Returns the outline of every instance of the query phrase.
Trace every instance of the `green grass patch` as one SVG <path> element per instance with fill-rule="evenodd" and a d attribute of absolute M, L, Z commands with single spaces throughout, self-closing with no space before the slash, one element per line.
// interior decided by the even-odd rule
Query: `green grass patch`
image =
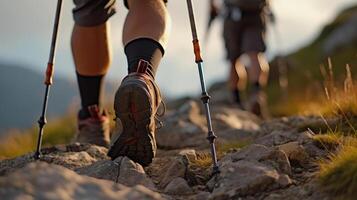
<path fill-rule="evenodd" d="M 234 141 L 225 143 L 218 144 L 216 149 L 217 151 L 217 156 L 218 160 L 222 158 L 226 153 L 230 151 L 239 149 L 251 144 L 251 141 L 243 140 L 236 140 L 238 141 Z M 212 160 L 212 158 L 210 152 L 206 151 L 202 151 L 200 152 L 196 152 L 196 154 L 197 158 L 194 160 L 190 160 L 190 164 L 195 167 L 203 169 L 207 169 L 211 167 L 213 163 Z"/>
<path fill-rule="evenodd" d="M 24 131 L 17 130 L 13 130 L 9 131 L 6 135 L 0 139 L 0 159 L 10 158 L 25 154 L 30 152 L 34 152 L 36 147 L 37 140 L 38 134 L 38 127 L 36 126 L 32 128 Z M 76 120 L 74 115 L 68 114 L 68 115 L 58 119 L 53 120 L 49 120 L 47 124 L 44 129 L 43 142 L 43 146 L 52 146 L 52 145 L 69 143 L 73 137 L 76 131 Z"/>
<path fill-rule="evenodd" d="M 218 155 L 223 155 L 230 151 L 235 150 L 237 150 L 246 146 L 252 143 L 250 142 L 252 141 L 244 140 L 237 140 L 235 141 L 234 141 L 223 143 L 217 145 L 217 151 Z"/>
<path fill-rule="evenodd" d="M 338 199 L 351 200 L 355 199 L 357 195 L 357 146 L 357 138 L 349 138 L 341 147 L 341 148 L 337 153 L 333 154 L 326 160 L 320 162 L 320 168 L 319 179 L 320 183 L 324 190 L 337 197 Z"/>
<path fill-rule="evenodd" d="M 213 162 L 212 163 L 212 158 L 210 153 L 205 151 L 201 151 L 203 152 L 196 152 L 196 157 L 198 157 L 194 160 L 190 160 L 190 164 L 195 167 L 202 169 L 207 169 L 211 167 Z"/>
<path fill-rule="evenodd" d="M 313 140 L 314 144 L 320 148 L 323 149 L 327 149 L 325 150 L 331 151 L 336 150 L 341 143 L 344 137 L 338 134 L 317 134 L 319 135 L 314 135 Z"/>

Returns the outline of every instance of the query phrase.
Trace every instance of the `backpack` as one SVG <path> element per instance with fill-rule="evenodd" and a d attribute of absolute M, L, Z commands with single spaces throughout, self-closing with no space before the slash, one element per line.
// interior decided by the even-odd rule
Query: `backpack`
<path fill-rule="evenodd" d="M 228 6 L 238 7 L 240 9 L 244 11 L 257 11 L 263 9 L 266 4 L 266 0 L 225 0 L 225 4 Z"/>

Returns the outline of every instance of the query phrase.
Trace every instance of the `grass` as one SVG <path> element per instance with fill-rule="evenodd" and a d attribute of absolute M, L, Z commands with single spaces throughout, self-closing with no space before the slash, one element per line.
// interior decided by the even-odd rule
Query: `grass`
<path fill-rule="evenodd" d="M 332 63 L 331 59 L 328 59 L 328 67 L 321 66 L 320 70 L 322 75 L 321 82 L 320 84 L 313 84 L 314 81 L 310 81 L 311 85 L 310 87 L 293 90 L 294 92 L 290 94 L 287 99 L 278 101 L 278 103 L 272 104 L 271 109 L 274 115 L 313 115 L 330 117 L 335 116 L 346 115 L 346 117 L 352 117 L 357 116 L 357 105 L 356 101 L 357 97 L 357 85 L 353 79 L 353 72 L 349 64 L 345 66 L 345 73 L 344 77 L 339 77 L 335 74 L 336 68 L 332 67 Z M 351 121 L 356 121 L 356 118 Z"/>
<path fill-rule="evenodd" d="M 218 159 L 222 158 L 225 154 L 233 150 L 236 150 L 244 147 L 250 144 L 251 142 L 252 141 L 242 140 L 236 140 L 234 141 L 223 143 L 218 144 L 216 149 L 217 151 L 217 157 Z M 196 153 L 197 157 L 195 160 L 190 160 L 190 162 L 192 166 L 204 169 L 207 169 L 211 167 L 212 165 L 212 158 L 210 152 L 206 151 L 201 151 L 203 152 L 198 152 Z"/>
<path fill-rule="evenodd" d="M 244 140 L 234 140 L 236 141 L 225 142 L 227 143 L 222 143 L 217 145 L 217 149 L 218 155 L 223 155 L 233 150 L 236 150 L 244 147 L 250 144 L 251 142 L 252 141 Z"/>
<path fill-rule="evenodd" d="M 324 190 L 335 196 L 340 199 L 350 200 L 354 199 L 357 195 L 357 146 L 357 137 L 352 137 L 342 145 L 340 150 L 336 153 L 330 155 L 329 159 L 319 162 L 320 169 L 319 176 L 319 181 Z"/>
<path fill-rule="evenodd" d="M 342 144 L 343 136 L 339 134 L 333 133 L 329 133 L 331 134 L 322 134 L 314 135 L 313 140 L 315 145 L 322 149 L 328 150 L 329 151 L 333 151 L 335 150 Z"/>
<path fill-rule="evenodd" d="M 325 78 L 324 89 L 326 100 L 318 106 L 316 107 L 316 111 L 325 116 L 334 117 L 339 119 L 340 122 L 333 130 L 330 126 L 328 133 L 314 136 L 314 142 L 321 148 L 323 148 L 329 151 L 329 157 L 319 162 L 320 169 L 318 177 L 320 184 L 325 191 L 339 199 L 352 200 L 357 196 L 357 133 L 356 129 L 357 125 L 357 87 L 352 78 L 349 66 L 346 66 L 346 77 L 342 87 L 337 85 L 334 79 L 331 64 L 329 70 L 323 74 Z"/>
<path fill-rule="evenodd" d="M 190 160 L 190 164 L 195 167 L 203 169 L 207 169 L 211 167 L 212 165 L 212 158 L 210 153 L 205 151 L 201 151 L 203 152 L 196 152 L 196 156 L 197 158 L 193 160 Z"/>
<path fill-rule="evenodd" d="M 2 137 L 0 141 L 0 159 L 10 158 L 25 154 L 31 152 L 35 151 L 37 141 L 38 133 L 38 127 L 34 127 L 30 129 L 22 131 L 20 130 L 12 130 L 7 133 L 6 136 Z M 53 120 L 49 120 L 48 124 L 44 128 L 43 142 L 43 146 L 52 146 L 52 145 L 69 143 L 71 139 L 74 135 L 76 128 L 76 122 L 75 117 L 71 114 L 69 114 L 64 117 L 57 119 Z"/>

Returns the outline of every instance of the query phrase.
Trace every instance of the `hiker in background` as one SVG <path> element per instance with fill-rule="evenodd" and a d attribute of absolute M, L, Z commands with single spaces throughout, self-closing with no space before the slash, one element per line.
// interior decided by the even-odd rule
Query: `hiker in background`
<path fill-rule="evenodd" d="M 118 138 L 113 139 L 108 155 L 113 159 L 119 156 L 125 156 L 145 166 L 151 163 L 156 151 L 155 135 L 157 110 L 161 102 L 161 97 L 159 89 L 154 80 L 158 66 L 165 52 L 170 24 L 169 16 L 165 4 L 167 0 L 124 0 L 124 4 L 129 10 L 124 24 L 122 41 L 128 64 L 128 74 L 123 80 L 115 95 L 114 106 L 118 126 L 122 125 L 123 131 Z M 84 143 L 90 143 L 105 146 L 109 146 L 109 119 L 102 110 L 100 103 L 100 97 L 103 79 L 107 72 L 111 61 L 109 30 L 108 20 L 115 12 L 115 0 L 74 0 L 75 7 L 73 13 L 75 24 L 73 30 L 71 43 L 81 100 L 81 108 L 78 114 L 78 133 L 75 140 Z"/>
<path fill-rule="evenodd" d="M 230 62 L 229 85 L 234 101 L 240 108 L 244 109 L 241 92 L 246 89 L 247 81 L 248 80 L 250 88 L 247 109 L 259 116 L 266 117 L 267 113 L 266 108 L 266 96 L 263 90 L 267 83 L 269 70 L 269 65 L 265 57 L 264 53 L 266 49 L 266 44 L 264 39 L 266 27 L 266 17 L 269 16 L 274 22 L 274 17 L 270 9 L 268 0 L 223 0 L 223 8 L 220 10 L 224 17 L 223 36 L 227 53 L 227 58 Z M 219 11 L 216 0 L 210 0 L 210 22 L 218 15 Z"/>

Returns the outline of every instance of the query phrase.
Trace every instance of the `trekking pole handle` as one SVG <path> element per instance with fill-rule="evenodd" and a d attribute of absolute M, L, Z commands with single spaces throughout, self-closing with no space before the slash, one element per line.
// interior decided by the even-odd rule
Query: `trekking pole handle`
<path fill-rule="evenodd" d="M 60 17 L 62 6 L 62 1 L 64 0 L 58 0 L 57 5 L 56 12 L 53 29 L 51 45 L 47 67 L 45 75 L 45 79 L 44 83 L 47 85 L 52 85 L 53 81 L 54 67 L 54 59 L 56 51 L 56 45 L 58 33 L 58 29 L 59 25 Z"/>
<path fill-rule="evenodd" d="M 203 62 L 203 60 L 201 54 L 200 46 L 197 34 L 197 32 L 194 15 L 193 8 L 192 0 L 187 0 L 187 4 L 189 15 L 190 22 L 192 35 L 193 41 L 192 40 L 193 46 L 195 57 L 195 61 L 196 63 Z"/>

